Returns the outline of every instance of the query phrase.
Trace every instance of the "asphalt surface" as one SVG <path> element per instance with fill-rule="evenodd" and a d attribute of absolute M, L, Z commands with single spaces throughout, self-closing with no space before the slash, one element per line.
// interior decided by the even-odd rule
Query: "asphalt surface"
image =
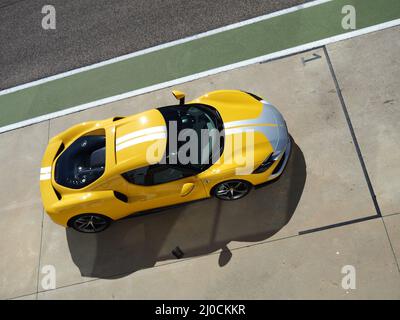
<path fill-rule="evenodd" d="M 310 1 L 311 0 L 288 0 L 284 1 L 272 0 L 198 0 L 194 1 L 178 0 L 73 0 L 66 1 L 60 0 L 0 0 L 0 89 L 4 89 L 125 54 L 223 26 Z M 45 4 L 52 4 L 56 10 L 56 30 L 43 30 L 41 21 L 44 16 L 40 11 Z"/>

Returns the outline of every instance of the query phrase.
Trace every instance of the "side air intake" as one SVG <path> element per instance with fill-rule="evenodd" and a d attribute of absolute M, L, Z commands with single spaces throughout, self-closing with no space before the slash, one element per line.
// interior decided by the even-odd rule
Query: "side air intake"
<path fill-rule="evenodd" d="M 119 200 L 126 203 L 128 202 L 128 197 L 126 195 L 116 191 L 114 191 L 114 196 Z"/>

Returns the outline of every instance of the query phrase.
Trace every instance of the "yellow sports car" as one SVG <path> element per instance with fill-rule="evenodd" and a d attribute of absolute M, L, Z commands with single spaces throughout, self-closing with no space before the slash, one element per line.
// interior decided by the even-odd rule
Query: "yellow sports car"
<path fill-rule="evenodd" d="M 253 186 L 278 178 L 284 169 L 291 151 L 291 141 L 284 119 L 274 106 L 256 95 L 238 90 L 221 90 L 208 93 L 185 104 L 185 95 L 179 91 L 173 91 L 175 98 L 179 100 L 179 104 L 157 108 L 127 117 L 116 117 L 100 121 L 85 122 L 72 127 L 51 139 L 43 157 L 40 173 L 40 187 L 44 208 L 54 222 L 87 233 L 103 231 L 115 220 L 137 213 L 213 196 L 223 200 L 236 200 L 245 196 Z"/>

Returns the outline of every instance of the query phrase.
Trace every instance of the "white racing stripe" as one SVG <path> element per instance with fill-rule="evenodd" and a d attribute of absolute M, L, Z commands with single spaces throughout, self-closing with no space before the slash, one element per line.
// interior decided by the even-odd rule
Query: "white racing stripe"
<path fill-rule="evenodd" d="M 42 174 L 40 175 L 40 179 L 41 181 L 46 180 L 50 180 L 51 178 L 51 173 L 47 174 Z"/>
<path fill-rule="evenodd" d="M 156 127 L 152 127 L 136 131 L 130 133 L 122 136 L 116 139 L 116 143 L 117 145 L 126 141 L 129 140 L 136 138 L 140 136 L 156 133 L 166 132 L 167 130 L 166 126 L 154 126 Z"/>
<path fill-rule="evenodd" d="M 43 167 L 40 169 L 40 173 L 43 174 L 51 173 L 51 166 L 47 167 Z"/>
<path fill-rule="evenodd" d="M 230 135 L 239 133 L 248 132 L 254 132 L 256 128 L 254 127 L 237 127 L 239 128 L 235 128 L 227 129 L 225 131 L 225 135 Z"/>
<path fill-rule="evenodd" d="M 276 127 L 277 125 L 278 124 L 270 123 L 266 122 L 254 123 L 244 120 L 240 120 L 238 121 L 227 122 L 223 124 L 225 129 L 229 129 L 237 127 L 249 127 L 254 126 L 252 127 L 259 126 L 265 126 Z M 240 122 L 243 124 L 238 124 L 238 122 Z M 251 120 L 250 118 L 249 120 Z"/>
<path fill-rule="evenodd" d="M 138 137 L 121 143 L 116 146 L 116 150 L 117 152 L 129 147 L 145 142 L 153 140 L 164 139 L 168 138 L 167 137 L 167 133 L 165 132 L 161 132 L 159 133 L 151 134 Z"/>
<path fill-rule="evenodd" d="M 50 180 L 51 178 L 51 166 L 47 167 L 42 167 L 40 170 L 40 179 L 41 181 L 46 180 Z"/>

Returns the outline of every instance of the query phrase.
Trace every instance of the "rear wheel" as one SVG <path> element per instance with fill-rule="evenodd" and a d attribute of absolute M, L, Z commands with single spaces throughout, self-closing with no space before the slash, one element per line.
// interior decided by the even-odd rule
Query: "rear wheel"
<path fill-rule="evenodd" d="M 213 192 L 214 196 L 218 198 L 218 199 L 231 201 L 232 200 L 237 200 L 242 198 L 247 195 L 250 191 L 252 186 L 249 182 L 242 180 L 231 180 L 220 183 L 214 187 Z"/>
<path fill-rule="evenodd" d="M 99 214 L 89 213 L 87 214 L 83 214 L 72 218 L 69 223 L 69 226 L 78 231 L 84 233 L 95 233 L 103 231 L 110 225 L 112 220 L 109 218 Z"/>

